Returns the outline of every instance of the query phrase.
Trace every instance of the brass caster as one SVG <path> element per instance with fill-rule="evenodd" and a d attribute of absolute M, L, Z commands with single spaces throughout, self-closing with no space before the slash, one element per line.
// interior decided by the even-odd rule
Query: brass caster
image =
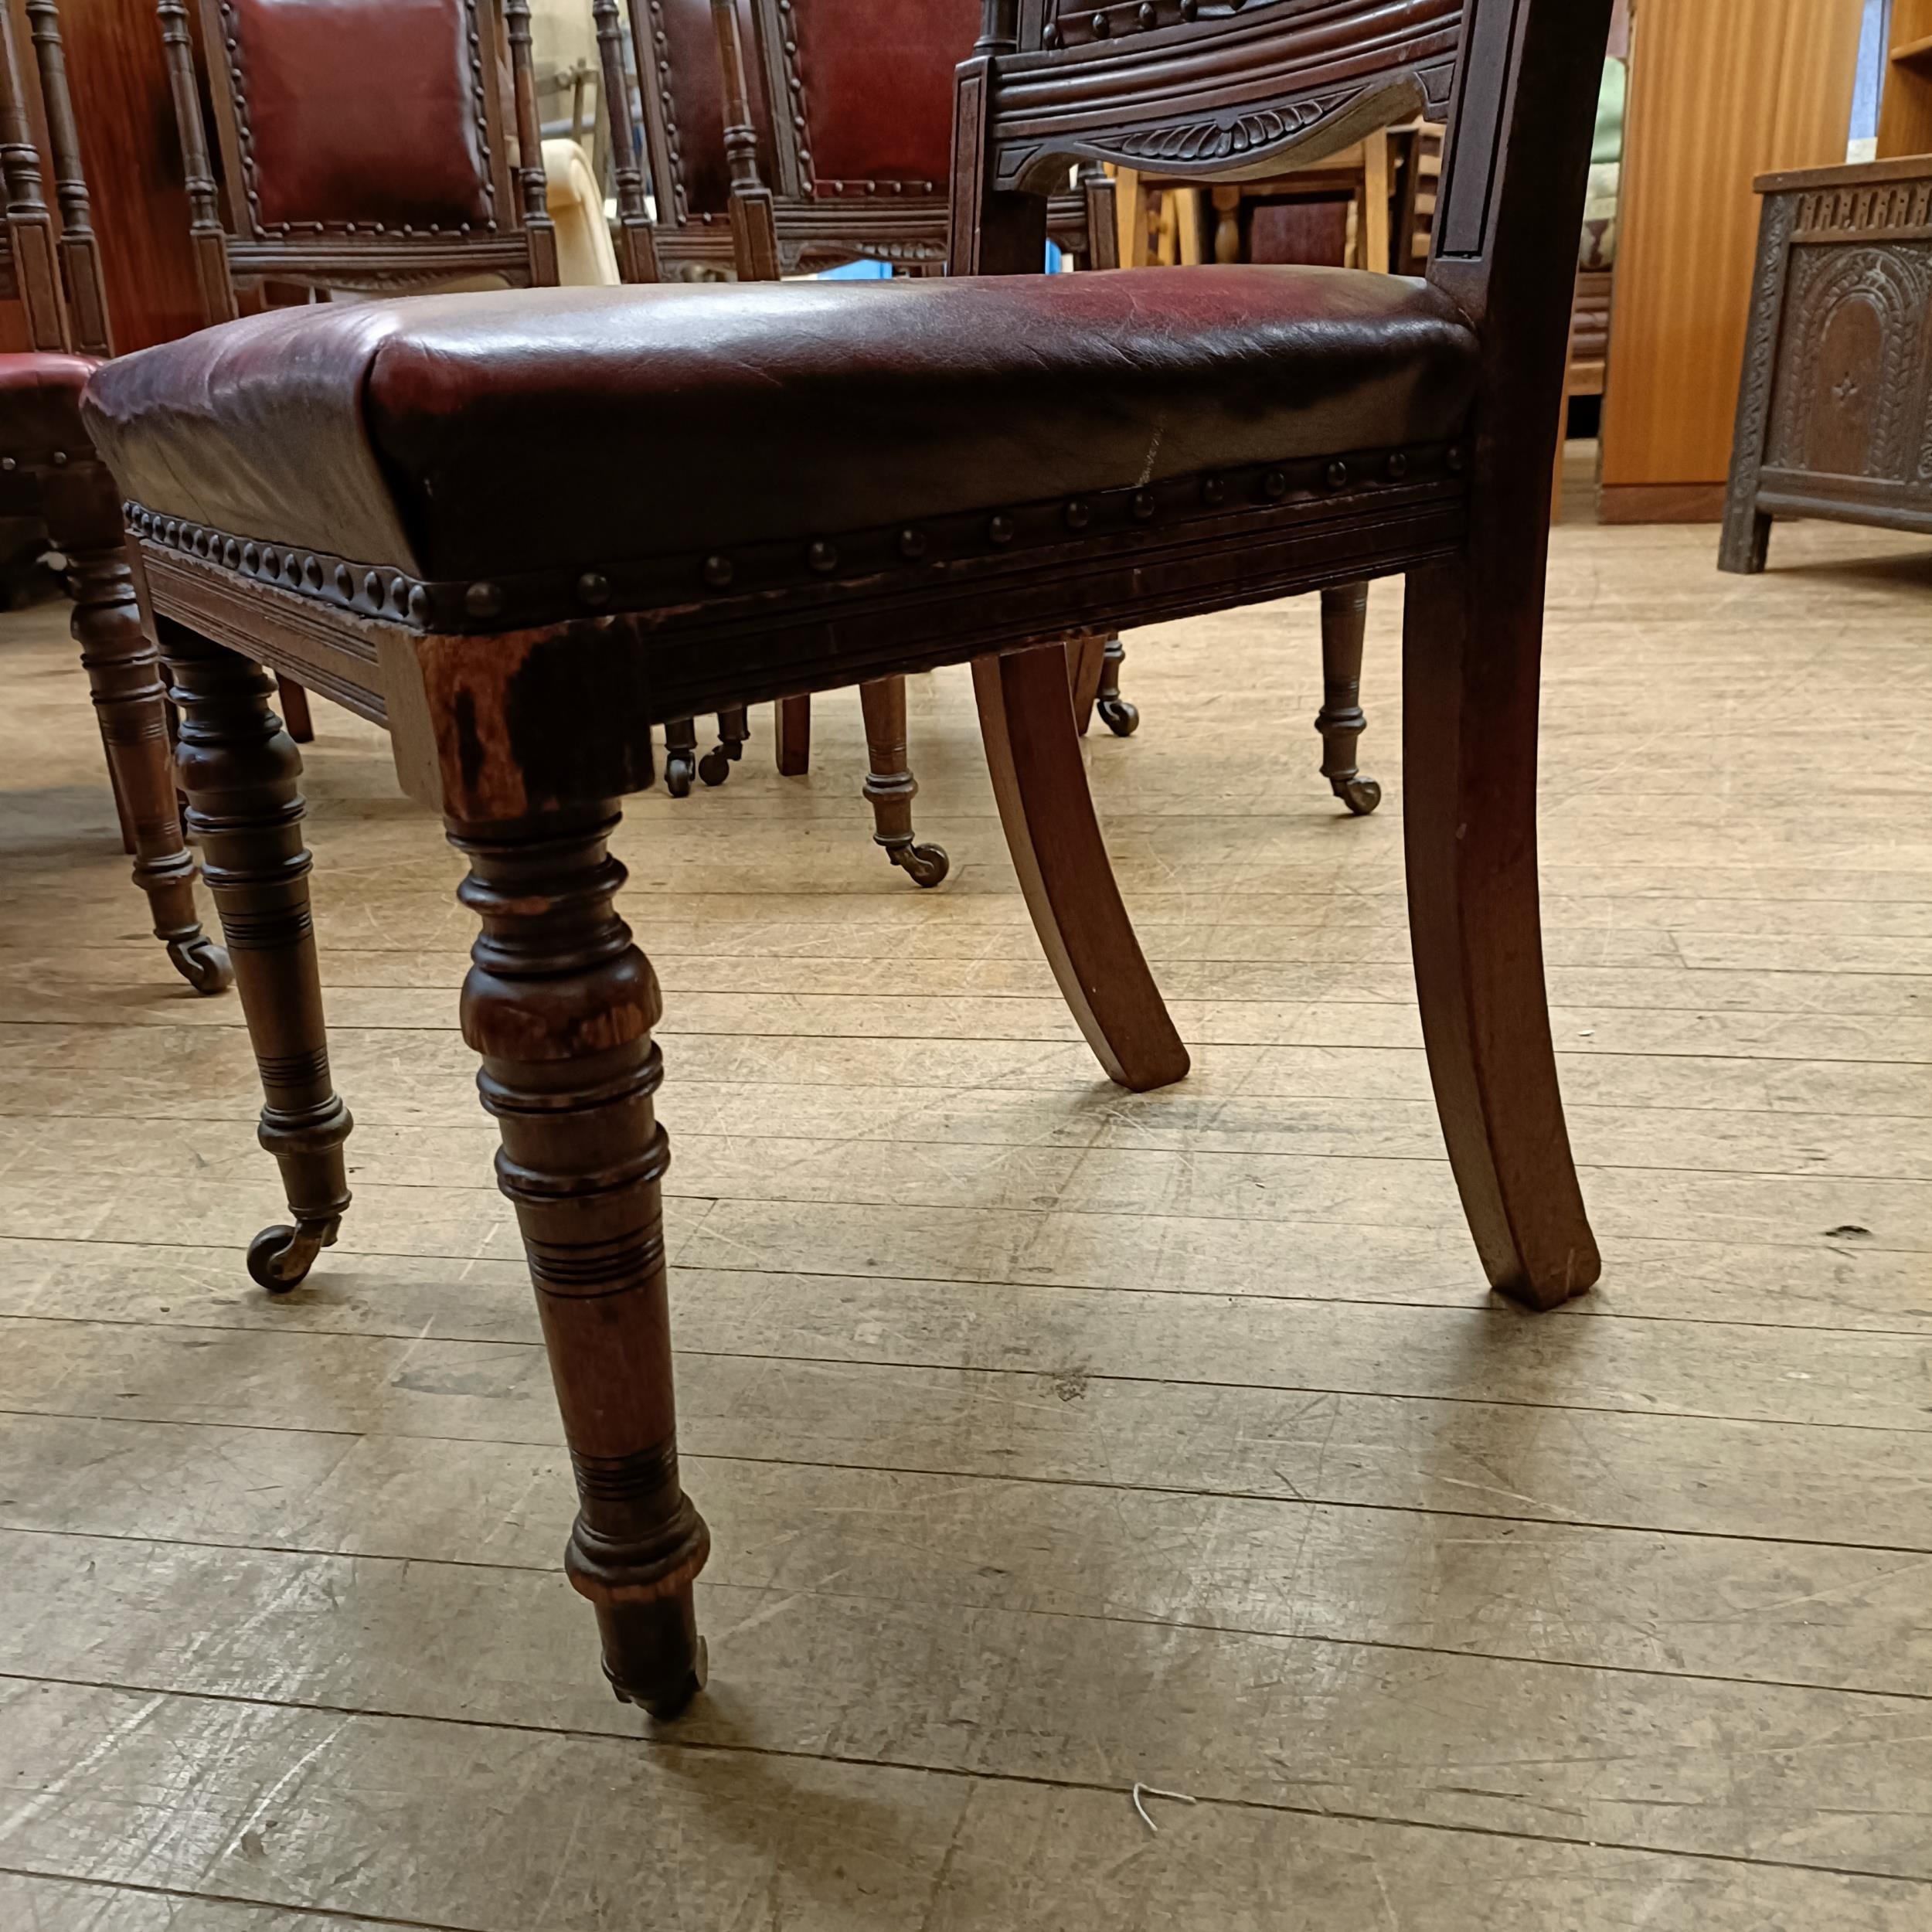
<path fill-rule="evenodd" d="M 665 781 L 667 791 L 673 798 L 683 798 L 690 792 L 696 767 L 692 753 L 689 750 L 672 749 L 667 751 L 665 772 Z"/>
<path fill-rule="evenodd" d="M 892 862 L 905 870 L 917 885 L 924 889 L 938 886 L 950 873 L 950 858 L 944 849 L 937 845 L 914 844 L 889 849 L 888 855 Z"/>
<path fill-rule="evenodd" d="M 1335 794 L 1354 815 L 1366 816 L 1373 812 L 1382 801 L 1382 790 L 1378 782 L 1372 778 L 1359 775 L 1347 780 L 1338 779 L 1331 781 Z"/>
<path fill-rule="evenodd" d="M 714 787 L 724 783 L 730 775 L 731 765 L 730 753 L 721 745 L 699 760 L 696 769 L 698 776 L 706 786 Z"/>
<path fill-rule="evenodd" d="M 1103 697 L 1097 700 L 1095 707 L 1098 716 L 1115 736 L 1123 738 L 1132 735 L 1140 722 L 1140 714 L 1137 706 L 1124 699 Z"/>
<path fill-rule="evenodd" d="M 297 1228 L 279 1223 L 264 1229 L 250 1242 L 246 1264 L 253 1281 L 271 1294 L 284 1294 L 298 1286 L 309 1272 L 321 1248 L 335 1243 L 340 1222 L 334 1220 L 306 1223 Z"/>
<path fill-rule="evenodd" d="M 205 996 L 216 995 L 226 990 L 233 984 L 233 973 L 229 955 L 223 948 L 205 936 L 190 941 L 170 943 L 166 948 L 170 961 L 196 992 Z"/>

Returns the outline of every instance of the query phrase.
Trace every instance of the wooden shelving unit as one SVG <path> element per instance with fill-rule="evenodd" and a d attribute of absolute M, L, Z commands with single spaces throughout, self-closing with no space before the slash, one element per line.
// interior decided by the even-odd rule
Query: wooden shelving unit
<path fill-rule="evenodd" d="M 1892 18 L 1889 63 L 1879 122 L 1877 153 L 1880 159 L 1932 153 L 1932 0 L 1895 0 Z"/>

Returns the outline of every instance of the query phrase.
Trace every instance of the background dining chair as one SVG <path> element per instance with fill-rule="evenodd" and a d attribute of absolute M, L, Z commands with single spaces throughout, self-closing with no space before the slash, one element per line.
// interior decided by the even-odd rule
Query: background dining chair
<path fill-rule="evenodd" d="M 517 285 L 552 285 L 560 281 L 556 234 L 549 211 L 531 57 L 529 0 L 388 0 L 382 5 L 286 5 L 286 0 L 157 0 L 185 180 L 202 320 L 211 325 L 260 304 L 266 284 L 367 295 L 409 294 L 482 275 Z M 307 678 L 291 672 L 277 679 L 284 719 L 298 743 L 312 740 Z M 203 113 L 204 100 L 213 106 L 213 140 Z"/>
<path fill-rule="evenodd" d="M 674 1716 L 704 1681 L 692 1592 L 709 1538 L 678 1475 L 662 1207 L 658 982 L 613 904 L 625 876 L 607 849 L 624 796 L 651 783 L 656 722 L 971 660 L 995 792 L 1024 895 L 1069 1006 L 1111 1077 L 1138 1089 L 1180 1078 L 1189 1063 L 1127 921 L 1091 807 L 1069 695 L 1065 639 L 1393 574 L 1406 575 L 1404 813 L 1411 934 L 1423 1038 L 1451 1164 L 1490 1284 L 1538 1308 L 1587 1291 L 1600 1266 L 1570 1151 L 1548 1021 L 1536 869 L 1537 706 L 1551 471 L 1593 102 L 1611 0 L 1258 0 L 1236 12 L 1131 14 L 1117 41 L 1046 40 L 1039 6 L 992 0 L 957 85 L 954 276 L 883 285 L 545 291 L 258 316 L 107 365 L 88 391 L 89 424 L 124 488 L 184 718 L 180 767 L 223 920 L 249 937 L 236 960 L 267 1097 L 260 1138 L 280 1160 L 296 1224 L 257 1236 L 250 1268 L 277 1288 L 298 1282 L 345 1212 L 346 1111 L 328 1081 L 294 746 L 278 728 L 257 665 L 318 658 L 389 723 L 402 784 L 444 815 L 481 928 L 461 1009 L 528 1257 L 580 1494 L 566 1570 L 598 1612 L 607 1677 L 620 1697 Z M 1298 141 L 1344 140 L 1389 104 L 1448 109 L 1452 131 L 1429 280 L 1252 266 L 1042 277 L 1048 196 L 1071 159 L 1185 149 L 1199 174 L 1268 165 Z"/>
<path fill-rule="evenodd" d="M 647 155 L 655 202 L 651 243 L 660 274 L 770 281 L 870 260 L 909 275 L 943 273 L 948 247 L 952 77 L 978 32 L 979 0 L 879 0 L 862 9 L 814 0 L 629 0 Z M 903 681 L 889 679 L 861 689 L 876 842 L 920 886 L 937 886 L 950 869 L 944 849 L 915 838 Z M 1063 253 L 1087 267 L 1115 265 L 1113 181 L 1094 164 L 1050 203 L 1049 235 Z M 726 713 L 717 747 L 699 760 L 692 726 L 680 719 L 667 730 L 666 784 L 675 795 L 688 792 L 692 775 L 718 784 L 741 753 L 749 727 L 743 712 Z M 775 707 L 775 753 L 781 772 L 798 777 L 810 768 L 811 699 L 799 696 Z M 628 100 L 615 0 L 596 0 L 612 103 Z M 1118 699 L 1118 646 L 1088 696 L 1115 729 L 1131 730 L 1134 713 Z M 621 152 L 631 138 L 627 127 L 613 137 Z"/>
<path fill-rule="evenodd" d="M 12 12 L 0 6 L 0 165 L 8 199 L 0 250 L 0 293 L 21 301 L 32 348 L 0 355 L 0 515 L 39 519 L 66 564 L 66 584 L 75 600 L 71 625 L 87 668 L 124 845 L 172 963 L 198 992 L 217 993 L 231 983 L 228 955 L 203 934 L 195 903 L 196 864 L 183 835 L 169 755 L 167 714 L 158 656 L 143 626 L 114 481 L 94 454 L 80 414 L 80 395 L 96 363 L 111 353 L 107 308 L 54 0 L 29 0 L 26 8 L 36 56 L 32 70 L 22 60 Z M 58 226 L 45 201 L 31 94 L 37 80 L 59 206 Z"/>

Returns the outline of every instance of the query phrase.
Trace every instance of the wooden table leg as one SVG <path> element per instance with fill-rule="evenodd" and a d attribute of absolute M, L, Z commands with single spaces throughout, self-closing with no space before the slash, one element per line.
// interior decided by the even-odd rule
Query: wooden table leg
<path fill-rule="evenodd" d="M 680 1488 L 660 1189 L 668 1149 L 653 1108 L 662 1065 L 651 1033 L 662 1012 L 656 978 L 612 905 L 625 873 L 606 848 L 620 811 L 611 802 L 507 825 L 448 824 L 450 839 L 470 863 L 459 896 L 481 921 L 461 1005 L 464 1037 L 483 1057 L 478 1088 L 502 1134 L 496 1172 L 519 1222 L 578 1488 L 580 1509 L 565 1553 L 570 1580 L 597 1607 L 606 1674 L 617 1696 L 663 1719 L 676 1716 L 704 1683 L 705 1655 L 696 1630 L 692 1583 L 709 1553 L 708 1531 Z"/>
<path fill-rule="evenodd" d="M 159 627 L 182 721 L 177 764 L 189 801 L 188 825 L 201 844 L 205 875 L 220 916 L 265 1095 L 259 1138 L 278 1162 L 295 1226 L 274 1226 L 257 1236 L 248 1253 L 250 1275 L 272 1292 L 291 1289 L 304 1277 L 321 1247 L 332 1244 L 349 1200 L 342 1148 L 352 1122 L 332 1086 L 309 896 L 310 855 L 303 844 L 299 752 L 270 707 L 274 684 L 260 667 L 165 619 Z"/>
<path fill-rule="evenodd" d="M 223 991 L 233 979 L 229 956 L 204 933 L 195 899 L 196 861 L 184 836 L 176 794 L 159 654 L 144 626 L 123 531 L 118 494 L 105 469 L 91 462 L 49 475 L 43 491 L 49 534 L 70 562 L 70 584 L 76 601 L 70 622 L 87 673 L 124 834 L 134 858 L 133 876 L 148 900 L 154 930 L 175 968 L 199 993 Z"/>

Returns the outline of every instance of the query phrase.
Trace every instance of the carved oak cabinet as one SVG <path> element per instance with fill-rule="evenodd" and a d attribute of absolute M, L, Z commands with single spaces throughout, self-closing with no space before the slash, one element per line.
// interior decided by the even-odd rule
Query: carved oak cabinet
<path fill-rule="evenodd" d="M 1750 573 L 1764 568 L 1772 521 L 1779 515 L 1821 516 L 1932 535 L 1932 155 L 1767 175 L 1756 184 L 1765 199 L 1720 560 L 1724 570 Z"/>

